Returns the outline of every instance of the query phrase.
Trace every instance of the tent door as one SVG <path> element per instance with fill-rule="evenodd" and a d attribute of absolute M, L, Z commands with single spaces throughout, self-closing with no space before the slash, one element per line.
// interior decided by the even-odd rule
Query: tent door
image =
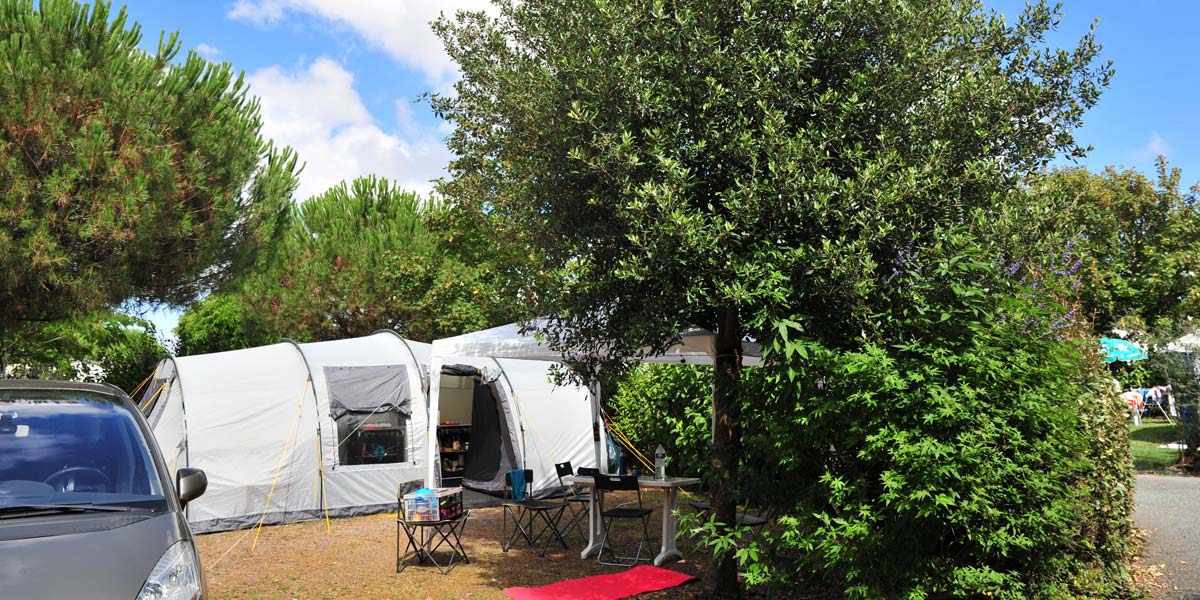
<path fill-rule="evenodd" d="M 476 377 L 455 376 L 443 374 L 440 396 L 441 422 L 438 427 L 441 480 L 444 486 L 462 486 L 490 493 L 501 493 L 503 489 L 504 473 L 516 467 L 515 451 L 511 446 L 508 423 L 492 384 L 482 382 Z"/>

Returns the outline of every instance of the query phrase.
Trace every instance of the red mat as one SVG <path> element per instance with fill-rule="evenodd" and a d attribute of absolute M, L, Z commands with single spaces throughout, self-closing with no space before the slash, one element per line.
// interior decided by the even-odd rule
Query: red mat
<path fill-rule="evenodd" d="M 505 594 L 515 600 L 616 600 L 643 593 L 667 589 L 695 579 L 693 576 L 647 565 L 642 565 L 619 573 L 600 575 L 570 580 L 533 588 L 521 587 L 511 587 L 504 590 Z"/>

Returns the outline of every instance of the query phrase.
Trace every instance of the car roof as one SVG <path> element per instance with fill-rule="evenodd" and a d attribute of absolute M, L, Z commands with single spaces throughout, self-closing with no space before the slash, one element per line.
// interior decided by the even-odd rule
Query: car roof
<path fill-rule="evenodd" d="M 123 398 L 127 397 L 123 391 L 110 384 L 63 381 L 45 380 L 22 380 L 0 379 L 0 389 L 37 390 L 45 390 L 84 391 L 102 394 L 118 398 Z"/>

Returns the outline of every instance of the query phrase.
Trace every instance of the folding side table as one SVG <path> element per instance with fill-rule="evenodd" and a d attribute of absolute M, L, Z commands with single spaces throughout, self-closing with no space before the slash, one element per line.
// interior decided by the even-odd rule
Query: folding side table
<path fill-rule="evenodd" d="M 404 521 L 402 510 L 397 516 L 396 549 L 397 553 L 396 572 L 401 573 L 412 558 L 416 558 L 422 565 L 427 559 L 444 575 L 449 573 L 456 559 L 469 564 L 469 559 L 461 544 L 461 536 L 470 512 L 466 510 L 456 518 L 436 521 Z M 449 548 L 449 558 L 444 566 L 436 560 L 434 555 L 443 545 Z M 403 531 L 407 541 L 401 553 L 401 531 Z"/>

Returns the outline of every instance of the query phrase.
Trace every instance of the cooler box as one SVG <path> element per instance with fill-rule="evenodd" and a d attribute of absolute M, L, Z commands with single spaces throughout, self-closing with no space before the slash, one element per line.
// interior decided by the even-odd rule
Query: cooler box
<path fill-rule="evenodd" d="M 463 510 L 461 486 L 453 488 L 434 488 L 430 490 L 420 490 L 403 496 L 403 508 L 406 521 L 412 522 L 425 521 L 432 521 L 452 519 L 462 514 Z"/>

